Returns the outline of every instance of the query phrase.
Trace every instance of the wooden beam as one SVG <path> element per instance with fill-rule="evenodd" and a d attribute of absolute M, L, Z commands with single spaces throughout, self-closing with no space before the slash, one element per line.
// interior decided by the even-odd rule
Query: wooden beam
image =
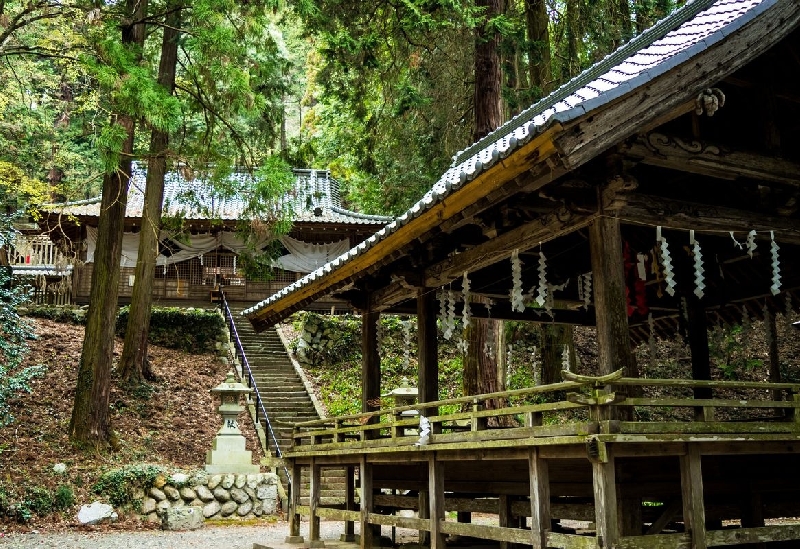
<path fill-rule="evenodd" d="M 775 230 L 775 241 L 800 245 L 800 236 L 797 232 L 797 220 L 781 217 L 774 217 L 750 211 L 669 199 L 656 196 L 633 193 L 622 198 L 624 204 L 616 214 L 623 223 L 654 225 L 661 225 L 666 228 L 705 231 L 715 231 L 725 235 L 728 231 L 744 233 L 754 230 L 762 232 Z"/>
<path fill-rule="evenodd" d="M 623 145 L 619 148 L 627 156 L 645 164 L 691 173 L 731 180 L 743 177 L 795 186 L 800 186 L 800 164 L 779 158 L 755 153 L 731 150 L 724 146 L 702 141 L 687 140 L 654 132 L 646 135 L 641 135 L 634 141 Z"/>
<path fill-rule="evenodd" d="M 320 501 L 321 481 L 321 469 L 314 458 L 312 458 L 310 468 L 310 482 L 309 505 L 310 509 L 309 526 L 309 546 L 311 549 L 324 547 L 324 543 L 320 538 L 320 518 L 316 513 Z"/>
<path fill-rule="evenodd" d="M 510 257 L 514 249 L 526 250 L 544 242 L 549 241 L 588 225 L 596 217 L 592 215 L 571 213 L 566 208 L 541 217 L 535 221 L 508 231 L 495 238 L 461 253 L 457 253 L 438 263 L 429 267 L 425 271 L 424 282 L 426 287 L 440 287 L 462 276 L 465 271 L 473 272 Z"/>
<path fill-rule="evenodd" d="M 529 470 L 531 517 L 531 542 L 533 549 L 545 549 L 547 545 L 547 535 L 551 528 L 550 520 L 550 485 L 548 464 L 546 460 L 542 459 L 538 448 L 531 448 L 529 455 Z"/>
<path fill-rule="evenodd" d="M 686 292 L 685 301 L 687 309 L 689 341 L 692 365 L 692 379 L 697 380 L 710 380 L 711 378 L 707 317 L 705 309 L 700 299 L 692 293 Z M 713 408 L 696 407 L 695 412 L 695 419 L 701 421 L 713 421 Z M 694 399 L 712 399 L 712 390 L 708 388 L 693 388 Z"/>
<path fill-rule="evenodd" d="M 704 504 L 701 460 L 698 445 L 690 443 L 687 448 L 686 454 L 680 457 L 681 485 L 685 530 L 691 537 L 691 549 L 707 549 L 705 522 L 705 508 Z"/>
<path fill-rule="evenodd" d="M 435 290 L 430 288 L 420 288 L 417 295 L 418 350 L 418 397 L 420 402 L 433 402 L 439 400 L 439 390 L 438 377 L 439 373 L 438 362 L 437 318 Z M 438 415 L 438 407 L 433 407 L 420 412 L 426 416 Z"/>
<path fill-rule="evenodd" d="M 490 318 L 496 320 L 522 321 L 544 323 L 590 326 L 595 326 L 595 309 L 581 310 L 552 309 L 552 316 L 546 314 L 544 310 L 528 307 L 522 312 L 512 311 L 509 302 L 497 302 L 489 309 L 484 304 L 476 303 L 470 303 L 470 315 L 475 318 Z M 393 314 L 416 314 L 416 308 L 409 303 L 392 307 L 382 312 Z M 457 302 L 455 308 L 457 316 L 461 315 L 463 310 L 463 302 Z"/>

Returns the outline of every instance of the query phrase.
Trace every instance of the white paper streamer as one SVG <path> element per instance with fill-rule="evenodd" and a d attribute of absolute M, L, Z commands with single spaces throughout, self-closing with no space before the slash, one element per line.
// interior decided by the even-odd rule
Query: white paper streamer
<path fill-rule="evenodd" d="M 780 263 L 779 258 L 779 247 L 777 243 L 774 239 L 774 232 L 770 230 L 771 244 L 772 272 L 772 284 L 770 288 L 772 294 L 775 295 L 780 294 L 781 284 Z"/>
<path fill-rule="evenodd" d="M 730 235 L 733 241 L 735 247 L 736 247 L 740 250 L 744 249 L 743 248 L 743 244 L 736 239 L 733 231 L 730 231 Z"/>
<path fill-rule="evenodd" d="M 690 242 L 693 246 L 694 268 L 694 274 L 695 288 L 694 293 L 698 298 L 702 298 L 704 295 L 704 290 L 705 286 L 704 281 L 704 269 L 702 261 L 702 254 L 699 242 L 695 238 L 695 234 L 694 230 L 690 230 Z"/>
<path fill-rule="evenodd" d="M 747 251 L 748 256 L 752 259 L 753 258 L 753 254 L 757 246 L 755 239 L 756 234 L 757 234 L 755 230 L 752 230 L 748 233 L 746 241 Z"/>
<path fill-rule="evenodd" d="M 515 249 L 512 253 L 511 257 L 512 287 L 510 295 L 511 305 L 512 311 L 519 312 L 523 312 L 525 308 L 525 303 L 523 295 L 522 282 L 522 263 L 519 257 L 519 250 Z"/>
<path fill-rule="evenodd" d="M 661 226 L 657 226 L 657 240 L 660 244 L 660 250 L 662 262 L 664 278 L 666 286 L 666 291 L 669 295 L 674 296 L 675 292 L 676 281 L 674 279 L 674 273 L 670 254 L 666 238 L 661 235 Z"/>
<path fill-rule="evenodd" d="M 562 368 L 567 371 L 571 371 L 570 357 L 569 348 L 568 344 L 564 344 L 562 350 Z"/>
<path fill-rule="evenodd" d="M 538 292 L 536 302 L 539 307 L 543 307 L 545 305 L 547 297 L 547 290 L 548 288 L 546 274 L 546 257 L 540 248 L 539 257 L 539 263 L 538 267 L 539 279 Z"/>

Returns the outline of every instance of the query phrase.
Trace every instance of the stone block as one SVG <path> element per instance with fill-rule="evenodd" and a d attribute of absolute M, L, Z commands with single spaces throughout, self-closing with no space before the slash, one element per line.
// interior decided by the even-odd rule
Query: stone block
<path fill-rule="evenodd" d="M 94 525 L 105 521 L 114 522 L 117 520 L 118 516 L 111 505 L 106 504 L 96 501 L 91 504 L 82 506 L 78 513 L 77 518 L 78 522 L 85 525 Z"/>
<path fill-rule="evenodd" d="M 156 500 L 153 498 L 147 498 L 143 500 L 141 508 L 141 514 L 146 515 L 153 513 L 156 509 Z"/>
<path fill-rule="evenodd" d="M 195 530 L 203 526 L 204 515 L 201 508 L 197 507 L 182 507 L 178 508 L 171 508 L 162 516 L 162 528 L 165 530 Z"/>
<path fill-rule="evenodd" d="M 229 501 L 223 504 L 221 508 L 220 513 L 223 517 L 229 516 L 236 512 L 238 505 L 233 501 Z"/>
<path fill-rule="evenodd" d="M 176 486 L 182 486 L 188 483 L 189 479 L 189 476 L 183 473 L 175 473 L 169 477 L 170 483 Z"/>
<path fill-rule="evenodd" d="M 240 489 L 244 488 L 245 485 L 247 480 L 247 475 L 243 474 L 238 474 L 235 476 L 235 480 L 234 484 L 236 488 Z"/>
<path fill-rule="evenodd" d="M 213 490 L 213 494 L 215 498 L 219 501 L 224 502 L 228 502 L 231 498 L 230 494 L 227 490 L 220 486 L 219 486 Z"/>
<path fill-rule="evenodd" d="M 237 514 L 242 517 L 248 515 L 253 509 L 253 504 L 251 501 L 247 501 L 239 505 L 237 509 Z"/>
<path fill-rule="evenodd" d="M 194 499 L 189 502 L 188 501 L 188 506 L 200 507 L 202 508 L 205 504 L 202 500 L 198 499 Z"/>
<path fill-rule="evenodd" d="M 175 501 L 179 500 L 181 497 L 180 492 L 176 488 L 172 486 L 167 485 L 163 487 L 163 491 L 170 500 Z"/>
<path fill-rule="evenodd" d="M 246 477 L 246 486 L 251 489 L 255 490 L 258 485 L 262 482 L 263 478 L 263 474 L 247 474 Z"/>
<path fill-rule="evenodd" d="M 273 485 L 261 484 L 256 491 L 256 495 L 258 499 L 263 500 L 267 500 L 269 499 L 273 501 L 277 499 L 277 486 Z"/>
<path fill-rule="evenodd" d="M 234 486 L 235 479 L 235 475 L 233 474 L 227 474 L 223 476 L 221 484 L 222 488 L 229 489 Z"/>
<path fill-rule="evenodd" d="M 207 486 L 209 490 L 213 490 L 218 486 L 219 486 L 222 481 L 222 475 L 211 475 L 208 480 Z"/>
<path fill-rule="evenodd" d="M 195 490 L 198 498 L 205 502 L 211 501 L 215 499 L 213 493 L 207 487 L 202 485 L 198 485 Z"/>
<path fill-rule="evenodd" d="M 158 502 L 156 507 L 156 511 L 159 515 L 163 515 L 170 507 L 170 503 L 169 501 L 165 499 L 165 500 Z"/>
<path fill-rule="evenodd" d="M 261 505 L 263 513 L 269 515 L 275 514 L 277 510 L 277 501 L 274 499 L 264 499 Z"/>
<path fill-rule="evenodd" d="M 255 500 L 257 499 L 256 494 L 254 489 L 252 489 L 248 486 L 244 488 L 244 491 L 251 500 Z"/>
<path fill-rule="evenodd" d="M 196 499 L 197 495 L 195 491 L 187 486 L 185 486 L 179 490 L 180 497 L 184 500 L 189 501 Z"/>
<path fill-rule="evenodd" d="M 203 516 L 206 518 L 210 518 L 220 512 L 221 508 L 221 504 L 216 501 L 212 501 L 203 507 Z"/>
<path fill-rule="evenodd" d="M 149 492 L 150 496 L 158 502 L 166 500 L 167 498 L 166 494 L 161 490 L 159 488 L 153 487 L 152 487 Z"/>
<path fill-rule="evenodd" d="M 232 488 L 230 491 L 230 497 L 237 503 L 241 504 L 249 500 L 249 497 L 245 491 L 241 489 L 237 488 Z"/>

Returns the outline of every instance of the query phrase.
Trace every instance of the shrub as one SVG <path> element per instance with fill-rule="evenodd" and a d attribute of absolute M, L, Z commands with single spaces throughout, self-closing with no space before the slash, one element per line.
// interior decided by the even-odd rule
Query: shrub
<path fill-rule="evenodd" d="M 74 493 L 71 487 L 66 485 L 60 485 L 56 490 L 53 497 L 53 507 L 55 511 L 66 511 L 74 505 L 76 500 Z"/>
<path fill-rule="evenodd" d="M 134 491 L 138 488 L 142 488 L 152 485 L 159 475 L 167 476 L 166 469 L 160 465 L 148 464 L 132 464 L 105 472 L 95 484 L 92 489 L 96 494 L 106 496 L 111 504 L 118 507 L 127 506 L 135 503 Z"/>
<path fill-rule="evenodd" d="M 213 350 L 218 337 L 225 328 L 225 323 L 222 317 L 216 311 L 192 308 L 186 309 L 175 307 L 168 308 L 153 308 L 151 314 L 150 329 L 148 341 L 152 344 L 193 353 L 200 353 Z M 116 331 L 118 335 L 124 336 L 128 321 L 129 307 L 122 307 L 119 312 Z"/>

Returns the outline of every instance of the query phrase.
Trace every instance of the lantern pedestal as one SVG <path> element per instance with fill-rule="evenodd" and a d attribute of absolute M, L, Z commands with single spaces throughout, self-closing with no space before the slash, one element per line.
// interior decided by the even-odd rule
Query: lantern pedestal
<path fill-rule="evenodd" d="M 212 444 L 212 449 L 207 452 L 205 471 L 212 474 L 232 473 L 247 474 L 260 472 L 260 466 L 252 464 L 252 452 L 245 449 L 246 441 L 238 427 L 237 418 L 239 414 L 243 409 L 239 404 L 240 395 L 250 393 L 251 389 L 236 381 L 232 370 L 227 376 L 225 381 L 210 391 L 220 395 L 221 404 L 218 409 L 223 418 L 223 426 L 218 432 Z"/>

